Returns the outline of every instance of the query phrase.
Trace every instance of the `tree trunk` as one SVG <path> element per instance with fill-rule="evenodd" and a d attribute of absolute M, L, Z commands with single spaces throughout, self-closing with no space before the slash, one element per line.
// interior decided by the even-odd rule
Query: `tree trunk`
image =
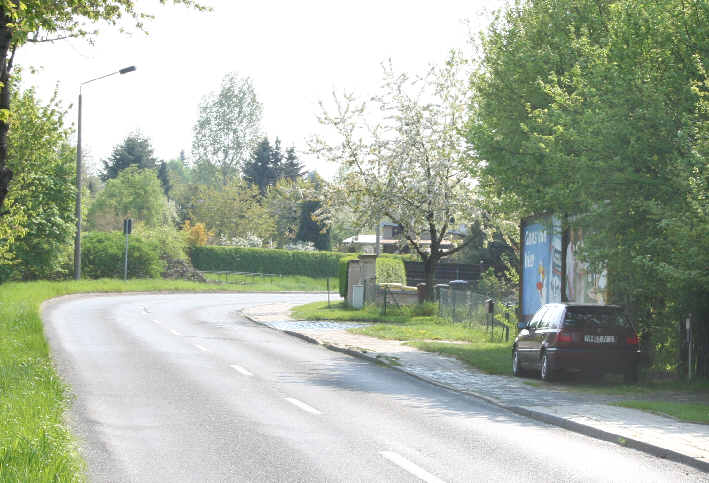
<path fill-rule="evenodd" d="M 12 66 L 11 59 L 8 59 L 12 37 L 12 31 L 8 26 L 9 18 L 5 13 L 0 14 L 0 54 L 2 63 L 0 67 L 0 83 L 2 83 L 2 87 L 0 87 L 0 112 L 9 112 L 10 104 L 10 88 L 9 79 Z M 5 122 L 4 118 L 0 118 L 0 217 L 5 211 L 3 208 L 5 199 L 9 190 L 9 185 L 12 178 L 13 174 L 7 165 L 8 159 L 8 139 L 9 123 Z"/>

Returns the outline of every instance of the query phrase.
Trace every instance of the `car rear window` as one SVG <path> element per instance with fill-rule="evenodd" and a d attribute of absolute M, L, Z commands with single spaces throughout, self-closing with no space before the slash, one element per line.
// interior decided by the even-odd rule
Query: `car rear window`
<path fill-rule="evenodd" d="M 568 307 L 564 319 L 564 327 L 571 328 L 589 329 L 594 328 L 631 328 L 631 326 L 621 311 L 617 309 L 611 309 L 599 307 Z"/>

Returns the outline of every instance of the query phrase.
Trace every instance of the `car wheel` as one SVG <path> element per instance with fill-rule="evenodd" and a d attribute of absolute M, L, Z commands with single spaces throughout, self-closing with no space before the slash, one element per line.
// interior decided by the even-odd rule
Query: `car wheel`
<path fill-rule="evenodd" d="M 624 382 L 629 384 L 636 383 L 638 380 L 638 368 L 637 364 L 634 364 L 625 370 L 624 375 Z"/>
<path fill-rule="evenodd" d="M 515 348 L 513 352 L 512 371 L 514 376 L 517 377 L 521 377 L 525 374 L 521 367 L 519 359 L 519 354 L 517 349 Z"/>
<path fill-rule="evenodd" d="M 540 375 L 541 379 L 548 382 L 554 380 L 554 373 L 552 367 L 550 358 L 545 351 L 542 355 L 540 366 Z"/>

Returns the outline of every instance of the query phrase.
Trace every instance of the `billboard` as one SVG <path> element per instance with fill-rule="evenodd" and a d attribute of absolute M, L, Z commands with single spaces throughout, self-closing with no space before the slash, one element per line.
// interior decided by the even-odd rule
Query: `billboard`
<path fill-rule="evenodd" d="M 522 227 L 522 292 L 521 309 L 523 320 L 529 320 L 539 307 L 546 303 L 561 302 L 562 272 L 562 250 L 561 223 L 557 217 L 547 216 L 527 220 Z"/>
<path fill-rule="evenodd" d="M 600 273 L 595 273 L 590 270 L 588 264 L 579 259 L 578 255 L 583 246 L 583 230 L 580 228 L 570 228 L 568 234 L 568 242 L 566 246 L 565 287 L 565 292 L 566 298 L 569 302 L 599 304 L 603 304 L 607 303 L 607 273 L 605 270 Z"/>

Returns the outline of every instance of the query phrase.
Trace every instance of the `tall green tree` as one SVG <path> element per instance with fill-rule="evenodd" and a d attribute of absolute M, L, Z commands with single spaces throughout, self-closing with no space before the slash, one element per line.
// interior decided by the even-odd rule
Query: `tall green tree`
<path fill-rule="evenodd" d="M 276 168 L 273 163 L 274 159 L 274 151 L 267 137 L 264 137 L 255 148 L 251 157 L 245 164 L 243 170 L 244 179 L 249 183 L 257 187 L 262 195 L 264 195 L 268 187 L 274 184 L 277 178 Z"/>
<path fill-rule="evenodd" d="M 12 264 L 3 264 L 0 258 L 0 278 L 17 278 L 25 280 L 56 275 L 60 270 L 64 248 L 69 245 L 73 232 L 75 220 L 73 214 L 75 172 L 74 167 L 75 151 L 70 142 L 70 132 L 64 125 L 65 111 L 54 97 L 47 105 L 40 104 L 33 89 L 29 89 L 22 92 L 15 88 L 12 95 L 13 111 L 9 141 L 9 154 L 8 165 L 15 174 L 7 197 L 6 206 L 20 225 L 6 224 L 13 216 L 6 217 L 1 224 L 0 233 L 10 227 L 15 235 L 4 234 L 0 235 L 6 253 L 11 259 Z"/>
<path fill-rule="evenodd" d="M 302 176 L 304 167 L 298 159 L 294 147 L 289 147 L 286 151 L 285 159 L 281 166 L 280 177 L 295 180 Z"/>
<path fill-rule="evenodd" d="M 238 175 L 241 168 L 258 142 L 262 112 L 262 106 L 256 96 L 255 90 L 249 78 L 241 78 L 234 73 L 229 73 L 224 77 L 219 91 L 205 96 L 200 105 L 200 114 L 194 128 L 192 151 L 196 163 L 206 163 L 216 169 L 221 179 L 222 184 L 227 184 L 231 178 Z"/>
<path fill-rule="evenodd" d="M 93 36 L 96 32 L 88 30 L 90 24 L 102 22 L 109 25 L 116 25 L 123 17 L 129 17 L 134 20 L 138 28 L 143 29 L 143 23 L 149 16 L 141 11 L 133 0 L 61 0 L 49 2 L 45 0 L 0 0 L 0 218 L 8 211 L 3 208 L 13 175 L 13 171 L 8 164 L 8 134 L 10 127 L 11 97 L 13 69 L 17 52 L 28 43 L 38 43 L 70 37 Z M 192 0 L 173 0 L 172 4 L 181 4 L 201 9 L 205 9 Z"/>
<path fill-rule="evenodd" d="M 155 169 L 158 165 L 153 153 L 153 149 L 150 140 L 140 133 L 132 133 L 126 137 L 122 143 L 114 147 L 112 152 L 108 159 L 102 161 L 103 165 L 103 171 L 100 176 L 103 181 L 116 178 L 121 171 L 131 166 L 135 166 L 139 169 Z"/>
<path fill-rule="evenodd" d="M 613 300 L 627 305 L 649 339 L 666 346 L 668 342 L 683 361 L 681 334 L 684 318 L 694 317 L 699 354 L 709 354 L 709 312 L 707 307 L 709 279 L 707 252 L 696 248 L 709 245 L 709 201 L 707 194 L 708 82 L 705 68 L 709 51 L 709 12 L 704 1 L 660 0 L 656 2 L 638 1 L 528 0 L 504 11 L 483 39 L 484 61 L 472 84 L 477 94 L 471 106 L 470 141 L 486 163 L 484 182 L 491 190 L 503 193 L 509 204 L 530 213 L 551 212 L 570 215 L 566 224 L 584 227 L 584 256 L 597 267 L 608 267 Z M 690 361 L 703 375 L 709 375 L 709 355 Z"/>

